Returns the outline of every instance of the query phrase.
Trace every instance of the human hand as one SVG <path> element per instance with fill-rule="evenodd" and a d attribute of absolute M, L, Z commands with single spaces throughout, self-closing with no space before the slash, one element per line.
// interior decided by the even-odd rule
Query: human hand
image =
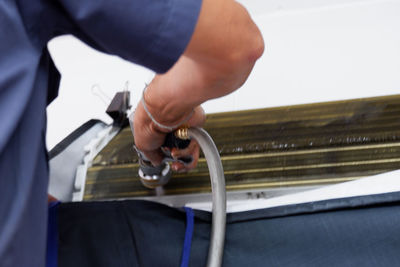
<path fill-rule="evenodd" d="M 134 124 L 134 134 L 136 147 L 151 161 L 154 166 L 160 165 L 164 157 L 161 147 L 164 143 L 166 134 L 168 133 L 168 130 L 159 127 L 153 122 L 144 109 L 143 104 L 139 103 L 135 111 Z M 199 156 L 199 146 L 195 140 L 192 140 L 187 148 L 183 149 L 171 148 L 162 148 L 169 150 L 172 157 L 176 160 L 182 158 L 191 157 L 192 161 L 186 164 L 176 161 L 171 164 L 171 168 L 175 171 L 184 172 L 196 167 Z M 200 127 L 204 124 L 205 118 L 204 110 L 199 106 L 188 113 L 190 116 L 189 120 L 185 122 L 185 126 L 192 127 Z M 157 110 L 153 110 L 151 106 L 147 104 L 147 99 L 145 95 L 146 101 L 146 105 L 149 111 L 155 119 L 161 123 L 163 120 L 161 115 Z M 183 114 L 182 118 L 186 118 L 187 114 Z M 174 123 L 170 123 L 170 125 L 174 125 Z M 179 118 L 177 123 L 179 123 Z"/>

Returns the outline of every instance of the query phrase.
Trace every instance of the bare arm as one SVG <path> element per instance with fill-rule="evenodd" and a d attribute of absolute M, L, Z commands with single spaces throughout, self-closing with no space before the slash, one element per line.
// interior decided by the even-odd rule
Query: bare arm
<path fill-rule="evenodd" d="M 176 125 L 195 109 L 194 113 L 188 124 L 192 126 L 201 126 L 204 122 L 205 116 L 199 105 L 208 100 L 226 95 L 234 91 L 244 83 L 251 71 L 256 61 L 263 54 L 264 44 L 260 32 L 244 8 L 237 2 L 230 0 L 204 0 L 197 24 L 191 40 L 184 54 L 178 61 L 167 73 L 157 75 L 146 90 L 145 99 L 149 110 L 157 121 L 166 125 Z M 155 165 L 159 164 L 161 159 L 159 148 L 164 141 L 166 130 L 160 128 L 153 123 L 144 111 L 142 105 L 138 104 L 135 116 L 135 145 L 147 155 Z M 195 158 L 195 162 L 189 166 L 173 165 L 177 169 L 190 169 L 196 165 L 198 156 L 198 146 L 194 144 L 184 151 L 174 151 L 177 157 L 191 154 Z"/>

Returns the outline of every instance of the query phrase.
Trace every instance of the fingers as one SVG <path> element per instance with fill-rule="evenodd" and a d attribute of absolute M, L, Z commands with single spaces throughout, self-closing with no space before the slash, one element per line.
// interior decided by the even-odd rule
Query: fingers
<path fill-rule="evenodd" d="M 134 130 L 135 144 L 137 148 L 142 152 L 149 161 L 151 161 L 154 166 L 160 165 L 163 157 L 160 147 L 163 143 L 165 138 L 165 133 L 161 133 L 160 131 L 156 131 L 151 123 L 151 120 L 144 111 L 143 107 L 140 102 L 136 109 L 134 119 Z"/>
<path fill-rule="evenodd" d="M 180 158 L 192 157 L 192 161 L 188 164 L 184 164 L 181 162 L 174 162 L 171 167 L 174 171 L 181 172 L 186 172 L 196 167 L 198 162 L 199 156 L 200 148 L 198 144 L 195 140 L 192 140 L 187 148 L 181 149 L 174 148 L 171 150 L 171 154 L 174 159 L 177 160 Z M 195 107 L 192 116 L 187 123 L 191 127 L 198 127 L 202 126 L 205 122 L 205 112 L 201 106 Z"/>
<path fill-rule="evenodd" d="M 151 120 L 145 112 L 141 103 L 139 103 L 135 112 L 134 121 L 134 134 L 136 147 L 143 153 L 147 160 L 151 161 L 152 165 L 157 166 L 161 164 L 164 157 L 165 157 L 160 148 L 164 142 L 166 133 L 162 132 L 158 129 L 157 130 Z M 193 161 L 187 164 L 177 163 L 172 164 L 172 168 L 176 171 L 188 171 L 197 165 L 199 154 L 199 147 L 197 142 L 192 141 L 188 148 L 181 150 L 173 149 L 172 153 L 173 157 L 177 159 L 183 157 L 192 157 Z M 202 126 L 205 121 L 205 114 L 203 109 L 199 106 L 194 108 L 193 114 L 187 122 L 188 126 Z"/>
<path fill-rule="evenodd" d="M 50 194 L 48 194 L 48 203 L 54 202 L 58 201 L 55 197 Z"/>
<path fill-rule="evenodd" d="M 171 156 L 172 156 L 174 160 L 178 160 L 180 158 L 191 157 L 192 161 L 188 164 L 184 164 L 180 162 L 173 162 L 171 167 L 174 171 L 181 172 L 185 172 L 195 168 L 198 162 L 200 149 L 198 143 L 194 140 L 192 140 L 187 148 L 179 150 L 180 149 L 174 148 L 171 151 Z"/>
<path fill-rule="evenodd" d="M 162 149 L 158 149 L 153 151 L 148 151 L 142 152 L 145 156 L 147 160 L 149 160 L 152 164 L 154 166 L 158 166 L 161 164 L 164 157 L 164 155 L 161 150 Z"/>

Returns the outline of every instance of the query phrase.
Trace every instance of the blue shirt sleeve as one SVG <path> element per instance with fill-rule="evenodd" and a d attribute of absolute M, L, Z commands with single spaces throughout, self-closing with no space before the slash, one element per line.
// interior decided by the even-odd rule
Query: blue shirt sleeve
<path fill-rule="evenodd" d="M 48 168 L 45 148 L 46 108 L 48 93 L 57 87 L 59 76 L 54 73 L 54 67 L 45 48 L 48 40 L 57 35 L 70 33 L 92 46 L 104 52 L 116 55 L 159 72 L 165 72 L 174 64 L 184 51 L 194 31 L 202 0 L 35 0 L 0 1 L 0 30 L 2 34 L 0 42 L 0 224 L 0 267 L 29 266 L 44 266 L 47 211 L 46 202 L 47 198 Z"/>
<path fill-rule="evenodd" d="M 127 60 L 147 67 L 159 73 L 166 72 L 178 59 L 184 51 L 193 33 L 201 7 L 201 0 L 129 0 L 95 1 L 84 0 L 80 1 L 68 0 L 58 0 L 68 16 L 81 32 L 76 35 L 82 35 L 102 51 L 119 56 Z"/>

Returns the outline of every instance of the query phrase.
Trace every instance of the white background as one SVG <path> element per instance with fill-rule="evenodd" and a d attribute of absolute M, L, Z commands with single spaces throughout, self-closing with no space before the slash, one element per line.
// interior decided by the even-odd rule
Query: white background
<path fill-rule="evenodd" d="M 266 48 L 264 55 L 258 62 L 253 72 L 243 87 L 229 96 L 205 103 L 204 107 L 207 113 L 215 112 L 287 105 L 393 94 L 400 93 L 400 0 L 382 0 L 378 1 L 354 0 L 240 0 L 246 7 L 261 30 L 265 40 Z M 122 60 L 118 57 L 106 55 L 93 50 L 71 36 L 62 36 L 48 43 L 50 51 L 62 75 L 59 97 L 48 108 L 48 128 L 47 141 L 49 150 L 81 124 L 92 118 L 102 119 L 107 122 L 111 121 L 104 112 L 110 100 L 116 92 L 124 89 L 128 80 L 133 106 L 138 102 L 145 83 L 151 80 L 153 73 L 141 67 Z"/>

